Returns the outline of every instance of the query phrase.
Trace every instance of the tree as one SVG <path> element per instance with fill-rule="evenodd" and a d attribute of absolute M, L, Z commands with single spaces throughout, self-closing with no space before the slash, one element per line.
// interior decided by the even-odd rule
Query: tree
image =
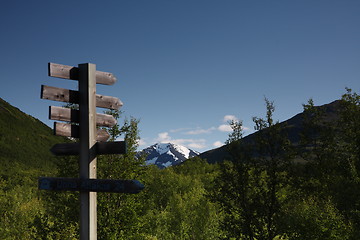
<path fill-rule="evenodd" d="M 342 96 L 341 103 L 341 117 L 339 122 L 339 126 L 341 133 L 341 138 L 343 145 L 341 145 L 343 156 L 346 160 L 348 164 L 349 173 L 351 177 L 354 182 L 360 182 L 360 96 L 356 93 L 352 92 L 352 89 L 346 88 L 347 93 Z"/>
<path fill-rule="evenodd" d="M 140 217 L 144 207 L 140 201 L 142 193 L 135 194 L 98 193 L 98 233 L 99 239 L 137 239 L 141 225 Z M 138 123 L 140 121 L 134 118 L 129 119 L 125 119 L 122 127 L 116 125 L 109 130 L 112 141 L 123 135 L 127 148 L 127 153 L 122 155 L 106 155 L 98 156 L 98 177 L 105 179 L 136 179 L 141 181 L 146 169 L 144 157 L 135 157 L 138 144 L 139 136 Z M 117 120 L 120 116 L 120 112 L 112 111 L 110 112 Z"/>
<path fill-rule="evenodd" d="M 323 197 L 328 197 L 330 189 L 333 184 L 333 181 L 339 170 L 339 164 L 336 155 L 335 124 L 328 120 L 326 109 L 326 107 L 315 107 L 312 99 L 309 99 L 307 104 L 303 104 L 303 108 L 304 110 L 303 115 L 302 130 L 300 134 L 300 143 L 299 154 L 303 159 L 305 161 L 304 166 L 305 169 L 303 177 L 303 188 L 315 192 L 319 195 L 323 195 Z"/>
<path fill-rule="evenodd" d="M 107 128 L 106 129 L 110 135 L 110 137 L 109 141 L 115 141 L 117 137 L 119 137 L 127 130 L 125 129 L 120 127 L 119 124 L 115 124 L 113 127 Z M 112 110 L 108 110 L 104 111 L 105 114 L 112 115 L 116 120 L 120 119 L 122 113 L 123 112 L 119 110 L 115 110 L 111 109 Z"/>
<path fill-rule="evenodd" d="M 242 141 L 243 134 L 242 121 L 236 121 L 232 120 L 229 124 L 233 130 L 226 141 L 228 154 L 229 153 L 230 159 L 220 164 L 220 173 L 214 184 L 215 188 L 212 194 L 212 199 L 219 204 L 224 214 L 224 218 L 222 222 L 222 227 L 226 234 L 226 238 L 238 238 L 241 236 L 245 239 L 255 239 L 257 224 L 256 217 L 256 201 L 253 201 L 253 195 L 254 180 L 252 158 L 250 152 L 250 146 Z"/>
<path fill-rule="evenodd" d="M 343 212 L 347 218 L 351 220 L 354 225 L 354 240 L 360 233 L 360 180 L 360 96 L 347 87 L 345 94 L 341 98 L 340 117 L 337 128 L 339 129 L 336 140 L 338 142 L 337 147 L 337 156 L 340 164 L 339 169 L 342 174 L 336 184 L 332 193 L 337 204 L 338 209 Z"/>
<path fill-rule="evenodd" d="M 228 122 L 232 130 L 232 132 L 228 135 L 228 139 L 225 142 L 226 145 L 239 140 L 243 137 L 243 125 L 242 121 L 238 120 L 232 120 Z"/>
<path fill-rule="evenodd" d="M 228 144 L 228 151 L 230 154 L 230 159 L 221 164 L 219 177 L 215 185 L 219 187 L 215 191 L 214 198 L 221 206 L 225 214 L 223 227 L 226 231 L 228 238 L 245 239 L 272 239 L 283 234 L 278 223 L 280 222 L 282 211 L 287 199 L 287 191 L 289 184 L 289 177 L 287 171 L 291 162 L 292 153 L 290 143 L 283 126 L 273 120 L 273 114 L 275 107 L 272 102 L 265 98 L 266 110 L 266 118 L 254 117 L 255 129 L 258 131 L 253 138 L 253 141 L 244 142 L 242 138 L 241 126 L 241 122 L 232 122 L 233 133 L 229 134 Z"/>
<path fill-rule="evenodd" d="M 288 212 L 288 216 L 292 217 L 292 221 L 301 221 L 293 226 L 295 232 L 297 232 L 298 239 L 356 239 L 359 234 L 360 219 L 359 208 L 359 186 L 358 178 L 359 170 L 358 166 L 359 126 L 359 96 L 347 88 L 347 93 L 343 95 L 341 100 L 332 104 L 332 110 L 326 106 L 322 107 L 315 107 L 312 98 L 304 106 L 303 130 L 301 136 L 301 154 L 305 161 L 301 167 L 303 171 L 298 171 L 297 178 L 301 179 L 296 186 L 298 193 L 299 201 L 295 201 L 295 207 L 292 207 L 293 211 Z M 313 215 L 309 213 L 310 207 L 303 203 L 310 201 L 315 202 L 311 211 L 322 213 Z M 299 226 L 307 226 L 302 221 L 317 223 L 310 227 L 303 229 Z M 342 226 L 347 225 L 348 227 L 337 228 L 333 226 Z M 333 111 L 333 115 L 328 114 Z M 311 232 L 313 236 L 310 238 Z"/>
<path fill-rule="evenodd" d="M 254 117 L 253 120 L 255 124 L 255 130 L 262 132 L 258 134 L 255 141 L 255 151 L 258 156 L 254 159 L 258 164 L 258 168 L 261 172 L 263 176 L 263 190 L 260 195 L 260 198 L 263 199 L 262 206 L 262 211 L 260 215 L 263 219 L 265 228 L 261 234 L 263 239 L 272 239 L 281 233 L 278 222 L 281 218 L 282 209 L 287 200 L 287 196 L 283 194 L 290 183 L 288 172 L 292 163 L 293 157 L 293 152 L 292 147 L 285 130 L 285 126 L 280 125 L 278 121 L 273 121 L 273 113 L 275 109 L 274 103 L 265 98 L 266 110 L 266 117 L 262 118 Z"/>

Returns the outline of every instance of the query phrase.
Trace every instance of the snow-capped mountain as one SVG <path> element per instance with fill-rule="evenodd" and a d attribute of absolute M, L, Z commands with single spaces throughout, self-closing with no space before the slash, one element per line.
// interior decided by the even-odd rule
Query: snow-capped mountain
<path fill-rule="evenodd" d="M 137 154 L 143 154 L 147 155 L 146 162 L 147 165 L 151 164 L 155 164 L 160 168 L 165 168 L 171 166 L 177 165 L 185 161 L 189 158 L 199 155 L 199 153 L 188 148 L 183 146 L 170 143 L 158 143 L 144 149 Z"/>

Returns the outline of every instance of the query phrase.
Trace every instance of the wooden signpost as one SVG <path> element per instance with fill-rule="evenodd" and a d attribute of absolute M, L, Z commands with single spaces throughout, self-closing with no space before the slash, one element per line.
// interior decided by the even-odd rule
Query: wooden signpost
<path fill-rule="evenodd" d="M 49 63 L 49 76 L 73 80 L 77 80 L 79 84 L 79 91 L 41 85 L 41 98 L 51 100 L 79 104 L 79 110 L 52 106 L 49 109 L 49 118 L 53 120 L 64 121 L 68 123 L 54 122 L 54 133 L 57 135 L 81 139 L 79 143 L 71 143 L 57 144 L 52 147 L 51 152 L 58 156 L 79 155 L 80 159 L 80 179 L 66 178 L 55 178 L 43 177 L 39 178 L 39 189 L 46 190 L 57 190 L 80 191 L 80 240 L 93 240 L 97 239 L 97 225 L 96 192 L 132 193 L 139 193 L 144 187 L 138 180 L 120 180 L 96 179 L 96 156 L 102 154 L 122 154 L 126 153 L 126 145 L 124 141 L 110 142 L 105 141 L 110 137 L 106 130 L 96 128 L 99 126 L 111 127 L 117 124 L 115 118 L 110 115 L 96 113 L 96 107 L 112 109 L 119 109 L 123 104 L 118 98 L 96 94 L 96 84 L 112 85 L 117 81 L 113 74 L 104 72 L 96 71 L 96 65 L 91 63 L 80 64 L 76 67 L 68 66 L 59 64 Z"/>

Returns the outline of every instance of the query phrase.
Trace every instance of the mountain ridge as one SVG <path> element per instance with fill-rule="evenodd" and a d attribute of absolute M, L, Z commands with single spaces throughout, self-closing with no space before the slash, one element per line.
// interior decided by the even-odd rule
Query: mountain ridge
<path fill-rule="evenodd" d="M 199 152 L 195 151 L 183 146 L 177 144 L 169 143 L 156 143 L 138 152 L 138 156 L 142 155 L 146 155 L 146 165 L 154 164 L 161 169 L 171 166 L 175 166 L 180 164 L 192 157 L 199 155 Z"/>
<path fill-rule="evenodd" d="M 303 127 L 304 111 L 284 121 L 279 123 L 281 127 L 285 130 L 291 143 L 294 145 L 298 144 L 300 140 L 300 135 Z M 338 112 L 341 107 L 341 100 L 332 101 L 334 102 L 314 107 L 316 108 L 324 113 L 323 122 L 325 124 L 330 124 L 339 118 Z M 227 145 L 220 146 L 221 147 L 206 151 L 198 155 L 200 158 L 205 159 L 210 163 L 215 163 L 223 161 L 225 159 L 231 159 L 227 149 Z M 262 134 L 262 131 L 267 130 L 265 129 L 253 133 L 248 135 L 244 137 L 237 142 L 242 141 L 248 144 L 254 142 L 258 134 Z"/>

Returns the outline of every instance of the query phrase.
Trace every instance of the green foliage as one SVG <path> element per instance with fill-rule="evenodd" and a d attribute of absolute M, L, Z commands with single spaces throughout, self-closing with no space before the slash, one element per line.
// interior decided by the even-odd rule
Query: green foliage
<path fill-rule="evenodd" d="M 351 238 L 352 225 L 347 222 L 343 216 L 330 199 L 326 200 L 320 200 L 313 197 L 309 197 L 304 199 L 298 199 L 286 205 L 284 209 L 285 212 L 282 224 L 283 231 L 287 233 L 286 235 L 289 239 L 310 240 L 320 240 L 324 239 L 333 240 L 337 239 L 342 240 Z"/>
<path fill-rule="evenodd" d="M 5 187 L 7 183 L 5 181 L 1 181 L 0 194 L 0 210 L 1 214 L 0 227 L 0 239 L 30 239 L 28 224 L 33 220 L 33 216 L 36 214 L 36 210 L 41 208 L 40 202 L 34 196 L 34 189 L 27 189 L 23 187 L 18 185 L 13 187 L 10 191 L 3 187 Z"/>
<path fill-rule="evenodd" d="M 353 93 L 351 89 L 347 89 L 347 93 L 342 96 L 341 108 L 339 125 L 340 131 L 340 139 L 344 144 L 340 145 L 340 150 L 343 154 L 342 157 L 346 159 L 347 163 L 348 163 L 349 173 L 351 177 L 354 182 L 360 182 L 360 97 L 357 93 Z"/>
<path fill-rule="evenodd" d="M 294 151 L 284 126 L 273 119 L 274 103 L 265 98 L 266 113 L 264 118 L 253 117 L 256 133 L 250 141 L 243 141 L 242 121 L 229 122 L 233 130 L 227 141 L 228 158 L 220 164 L 209 164 L 205 160 L 195 157 L 178 166 L 160 170 L 154 166 L 145 166 L 145 156 L 136 156 L 139 138 L 138 120 L 134 118 L 125 119 L 122 126 L 117 125 L 109 129 L 112 141 L 123 137 L 127 144 L 128 154 L 98 156 L 98 178 L 111 179 L 136 179 L 145 184 L 145 189 L 139 194 L 98 193 L 98 239 L 306 239 L 358 239 L 360 230 L 360 96 L 346 88 L 346 92 L 338 103 L 336 117 L 329 119 L 327 113 L 328 109 L 316 107 L 311 99 L 304 106 L 301 139 L 295 146 L 300 151 Z M 48 150 L 56 143 L 67 141 L 63 138 L 52 136 L 52 131 L 43 124 L 1 100 L 0 105 L 0 211 L 0 239 L 79 239 L 79 194 L 75 192 L 61 192 L 39 191 L 36 183 L 38 176 L 78 177 L 78 157 L 54 157 Z M 120 111 L 109 111 L 117 120 L 122 116 Z"/>
<path fill-rule="evenodd" d="M 216 174 L 215 166 L 210 165 L 201 159 L 194 158 L 175 168 L 170 168 L 162 170 L 152 167 L 149 170 L 144 194 L 145 204 L 147 208 L 143 219 L 144 223 L 144 232 L 148 239 L 217 239 L 223 234 L 219 229 L 219 220 L 223 218 L 218 209 L 217 205 L 208 201 L 207 193 L 207 189 L 212 188 L 211 184 Z"/>
<path fill-rule="evenodd" d="M 38 120 L 22 112 L 1 99 L 0 100 L 0 155 L 2 163 L 12 165 L 15 161 L 19 170 L 28 170 L 33 169 L 34 171 L 47 172 L 54 170 L 55 157 L 50 153 L 49 148 L 54 144 L 64 140 L 59 137 L 53 136 L 51 129 L 49 128 Z M 7 169 L 3 167 L 0 170 L 0 175 L 5 177 L 9 176 L 8 169 L 11 171 L 18 172 L 13 167 Z"/>
<path fill-rule="evenodd" d="M 110 138 L 109 141 L 115 141 L 117 137 L 118 137 L 122 134 L 122 130 L 118 124 L 117 124 L 112 127 L 107 129 L 109 134 L 110 134 Z M 119 110 L 107 110 L 103 113 L 110 115 L 112 115 L 117 121 L 121 116 L 122 112 Z"/>
<path fill-rule="evenodd" d="M 255 135 L 253 142 L 245 142 L 241 140 L 234 142 L 229 140 L 228 150 L 231 158 L 220 165 L 220 173 L 216 181 L 212 196 L 215 201 L 220 205 L 224 215 L 224 220 L 221 225 L 225 231 L 226 238 L 239 239 L 356 239 L 359 234 L 359 198 L 359 128 L 359 96 L 348 88 L 341 101 L 340 111 L 335 119 L 329 119 L 325 117 L 329 109 L 315 107 L 311 98 L 304 108 L 301 140 L 298 145 L 298 153 L 304 160 L 301 164 L 297 164 L 295 152 L 284 130 L 287 126 L 282 126 L 271 118 L 275 109 L 272 101 L 265 99 L 266 109 L 266 118 L 254 117 L 255 129 L 262 133 Z"/>
<path fill-rule="evenodd" d="M 39 194 L 37 187 L 37 178 L 40 176 L 47 176 L 55 175 L 57 171 L 56 164 L 57 159 L 50 153 L 49 149 L 55 144 L 64 141 L 64 138 L 53 136 L 51 129 L 36 119 L 22 112 L 0 98 L 0 160 L 1 164 L 0 173 L 0 239 L 34 239 L 32 233 L 34 229 L 31 225 L 35 220 L 38 213 L 44 210 L 44 206 Z"/>
<path fill-rule="evenodd" d="M 215 199 L 221 206 L 226 215 L 223 224 L 229 237 L 249 239 L 272 239 L 281 233 L 277 223 L 281 217 L 281 210 L 284 203 L 287 199 L 286 193 L 289 183 L 289 177 L 286 171 L 289 169 L 291 154 L 290 144 L 285 133 L 278 123 L 273 120 L 273 113 L 275 109 L 274 103 L 265 98 L 266 108 L 266 118 L 254 117 L 255 129 L 263 132 L 256 137 L 255 144 L 247 145 L 241 141 L 235 144 L 229 139 L 230 144 L 228 148 L 232 158 L 232 162 L 226 162 L 221 165 L 221 173 L 217 183 L 218 188 L 215 192 Z M 253 154 L 249 153 L 251 147 Z"/>
<path fill-rule="evenodd" d="M 141 227 L 139 220 L 139 216 L 142 212 L 142 205 L 139 200 L 141 194 L 134 195 L 107 193 L 98 193 L 98 233 L 99 239 L 135 239 Z M 115 139 L 123 134 L 127 145 L 127 153 L 123 155 L 108 155 L 98 157 L 98 177 L 104 179 L 136 179 L 141 181 L 146 167 L 144 167 L 145 159 L 143 158 L 135 158 L 136 150 L 138 143 L 139 136 L 138 125 L 139 120 L 132 118 L 129 120 L 125 119 L 123 127 L 115 126 L 109 131 L 113 134 L 111 139 Z M 117 119 L 120 117 L 120 114 L 116 113 L 112 115 Z"/>

